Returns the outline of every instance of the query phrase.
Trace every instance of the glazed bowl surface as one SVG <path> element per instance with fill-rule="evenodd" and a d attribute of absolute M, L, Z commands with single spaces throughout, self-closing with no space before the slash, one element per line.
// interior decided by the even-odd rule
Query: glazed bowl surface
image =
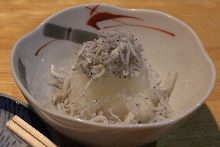
<path fill-rule="evenodd" d="M 200 40 L 196 34 L 190 27 L 180 20 L 168 14 L 154 10 L 142 9 L 127 9 L 104 4 L 89 4 L 68 8 L 51 16 L 43 22 L 34 30 L 19 40 L 15 45 L 12 52 L 11 63 L 12 72 L 16 82 L 27 100 L 33 109 L 51 126 L 65 135 L 83 143 L 98 146 L 135 146 L 140 145 L 154 141 L 165 133 L 188 117 L 192 113 L 201 106 L 208 97 L 214 87 L 216 75 L 213 63 L 204 48 Z M 169 102 L 175 114 L 171 120 L 157 123 L 134 125 L 111 125 L 94 123 L 87 121 L 76 119 L 61 113 L 52 107 L 50 96 L 51 92 L 51 87 L 46 79 L 47 72 L 49 71 L 51 64 L 68 68 L 71 63 L 73 50 L 79 48 L 81 44 L 66 40 L 57 40 L 43 35 L 43 28 L 46 23 L 50 23 L 74 29 L 80 29 L 96 33 L 100 29 L 108 30 L 116 28 L 121 31 L 130 32 L 143 44 L 144 50 L 143 54 L 154 69 L 159 73 L 161 78 L 165 77 L 167 73 L 178 72 L 178 77 Z"/>

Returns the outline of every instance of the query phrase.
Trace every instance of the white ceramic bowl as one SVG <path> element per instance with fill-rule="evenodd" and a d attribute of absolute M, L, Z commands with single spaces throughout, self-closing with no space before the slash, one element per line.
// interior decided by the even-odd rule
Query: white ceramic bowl
<path fill-rule="evenodd" d="M 33 109 L 47 122 L 54 128 L 67 136 L 84 143 L 99 146 L 134 146 L 152 142 L 183 120 L 202 105 L 209 95 L 214 85 L 216 76 L 214 66 L 197 35 L 188 25 L 174 17 L 162 12 L 152 10 L 134 9 L 126 9 L 108 5 L 100 4 L 88 4 L 66 9 L 50 17 L 41 24 L 34 30 L 18 41 L 14 47 L 12 54 L 11 61 L 12 73 L 20 89 Z M 144 47 L 144 54 L 154 69 L 160 73 L 162 78 L 169 72 L 178 72 L 178 78 L 172 94 L 170 98 L 170 104 L 174 111 L 175 115 L 172 120 L 159 123 L 135 125 L 109 125 L 93 123 L 86 121 L 75 119 L 58 113 L 57 110 L 51 108 L 49 96 L 51 87 L 47 84 L 46 75 L 51 64 L 69 63 L 72 55 L 72 50 L 77 48 L 79 44 L 68 41 L 64 41 L 58 40 L 49 44 L 45 44 L 53 39 L 43 36 L 42 32 L 44 24 L 48 22 L 68 27 L 81 29 L 93 32 L 97 32 L 97 28 L 106 29 L 111 29 L 115 27 L 123 31 L 131 31 L 140 41 Z"/>

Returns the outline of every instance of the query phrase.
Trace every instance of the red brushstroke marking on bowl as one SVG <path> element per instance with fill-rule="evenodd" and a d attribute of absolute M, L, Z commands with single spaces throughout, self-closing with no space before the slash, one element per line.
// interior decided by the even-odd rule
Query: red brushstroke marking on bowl
<path fill-rule="evenodd" d="M 125 18 L 134 19 L 142 21 L 145 21 L 142 19 L 137 17 L 125 15 L 116 14 L 108 12 L 101 12 L 97 11 L 97 9 L 99 6 L 100 5 L 96 5 L 92 8 L 87 6 L 86 8 L 90 10 L 90 16 L 91 16 L 87 22 L 87 26 L 88 25 L 98 30 L 102 29 L 96 24 L 99 22 L 101 22 L 107 20 L 111 20 L 121 23 L 117 25 L 106 26 L 102 28 L 109 28 L 118 27 L 127 26 L 140 27 L 154 30 L 159 31 L 163 33 L 165 33 L 171 36 L 175 37 L 175 34 L 171 32 L 167 31 L 166 30 L 151 26 L 145 25 L 129 24 L 115 19 L 120 18 Z M 95 15 L 92 15 L 93 14 Z"/>
<path fill-rule="evenodd" d="M 42 45 L 39 49 L 37 49 L 36 53 L 35 51 L 35 56 L 38 56 L 39 52 L 45 47 L 50 44 L 56 41 L 56 39 L 52 40 L 51 40 Z"/>

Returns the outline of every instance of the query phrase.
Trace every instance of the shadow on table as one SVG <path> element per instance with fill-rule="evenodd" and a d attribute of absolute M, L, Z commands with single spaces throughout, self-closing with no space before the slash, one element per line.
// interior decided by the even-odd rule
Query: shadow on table
<path fill-rule="evenodd" d="M 220 132 L 216 123 L 211 113 L 206 105 L 202 105 L 200 109 L 195 112 L 189 119 L 189 120 L 163 137 L 156 142 L 154 142 L 150 144 L 142 146 L 143 147 L 216 147 L 220 146 Z M 61 146 L 64 147 L 74 146 L 75 147 L 84 147 L 80 145 L 79 145 L 75 142 L 71 141 L 71 140 L 66 138 L 61 135 L 60 137 L 62 138 Z"/>
<path fill-rule="evenodd" d="M 220 132 L 218 127 L 209 109 L 206 105 L 202 105 L 200 109 L 195 112 L 189 119 L 189 120 L 176 129 L 172 131 L 159 140 L 157 142 L 157 146 L 155 147 L 220 147 Z"/>

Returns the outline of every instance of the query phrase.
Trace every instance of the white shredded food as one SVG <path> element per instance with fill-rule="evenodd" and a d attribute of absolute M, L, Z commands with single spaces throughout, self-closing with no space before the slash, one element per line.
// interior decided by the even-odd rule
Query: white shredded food
<path fill-rule="evenodd" d="M 52 102 L 56 107 L 56 108 L 64 113 L 73 117 L 98 123 L 113 124 L 137 124 L 159 122 L 170 118 L 173 114 L 169 104 L 169 97 L 173 89 L 178 74 L 168 74 L 165 80 L 160 80 L 157 72 L 152 70 L 151 66 L 145 63 L 141 55 L 143 48 L 141 44 L 137 41 L 131 33 L 124 33 L 117 30 L 114 30 L 110 32 L 100 32 L 98 40 L 89 41 L 82 44 L 77 53 L 77 61 L 73 64 L 71 72 L 60 70 L 52 65 L 51 66 L 49 81 L 53 89 L 51 94 Z"/>

